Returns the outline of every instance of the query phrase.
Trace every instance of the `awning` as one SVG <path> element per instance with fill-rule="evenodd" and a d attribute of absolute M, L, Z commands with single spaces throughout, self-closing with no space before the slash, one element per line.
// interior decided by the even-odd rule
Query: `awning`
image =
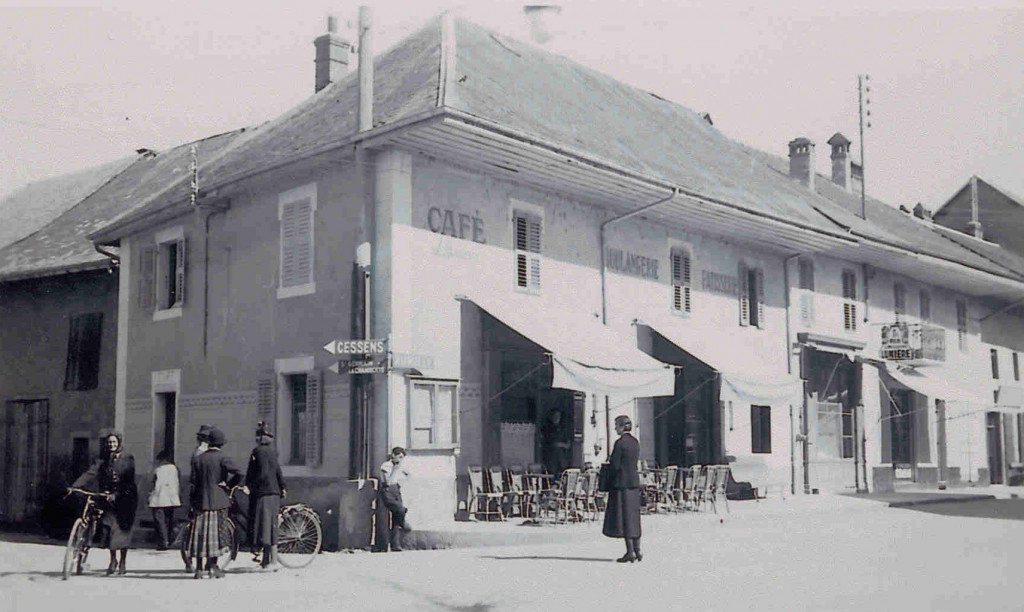
<path fill-rule="evenodd" d="M 785 372 L 772 371 L 771 367 L 756 355 L 750 348 L 723 341 L 714 330 L 695 326 L 689 321 L 664 321 L 655 323 L 644 323 L 667 340 L 717 372 L 721 382 L 720 400 L 762 405 L 802 404 L 803 385 L 799 378 Z"/>
<path fill-rule="evenodd" d="M 1018 413 L 1024 413 L 1024 387 L 1005 385 L 1001 385 L 998 390 L 998 406 L 1005 411 L 1010 411 Z"/>
<path fill-rule="evenodd" d="M 514 295 L 491 299 L 481 296 L 456 296 L 472 302 L 489 314 L 550 353 L 552 357 L 553 374 L 552 387 L 624 397 L 672 396 L 675 388 L 675 371 L 673 367 L 656 360 L 635 347 L 635 341 L 621 336 L 591 316 L 568 312 L 538 297 L 525 295 Z"/>
<path fill-rule="evenodd" d="M 963 387 L 952 382 L 956 377 L 941 366 L 923 366 L 915 367 L 905 366 L 892 362 L 882 362 L 875 364 L 880 370 L 884 370 L 890 377 L 905 386 L 932 399 L 939 399 L 949 402 L 958 402 L 981 406 L 994 404 L 992 398 L 983 394 Z"/>

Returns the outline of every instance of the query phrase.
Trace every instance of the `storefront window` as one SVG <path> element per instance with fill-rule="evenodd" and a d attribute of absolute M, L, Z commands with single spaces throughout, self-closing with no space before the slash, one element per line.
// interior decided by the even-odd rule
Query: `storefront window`
<path fill-rule="evenodd" d="M 411 386 L 409 409 L 409 447 L 414 448 L 447 448 L 458 444 L 457 382 L 418 379 Z"/>

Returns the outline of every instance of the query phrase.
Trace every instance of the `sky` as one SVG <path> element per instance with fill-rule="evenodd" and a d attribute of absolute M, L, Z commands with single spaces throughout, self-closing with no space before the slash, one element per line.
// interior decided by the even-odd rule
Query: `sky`
<path fill-rule="evenodd" d="M 1024 2 L 1007 0 L 866 0 L 856 3 L 825 0 L 735 1 L 566 0 L 548 28 L 554 37 L 542 47 L 699 112 L 710 112 L 716 127 L 733 140 L 785 157 L 789 140 L 803 135 L 815 142 L 818 172 L 830 175 L 828 139 L 838 130 L 852 140 L 855 159 L 859 159 L 858 74 L 868 74 L 870 122 L 864 140 L 867 193 L 890 203 L 938 207 L 974 174 L 1024 197 Z M 343 23 L 357 21 L 358 4 L 334 0 L 178 2 L 106 0 L 37 1 L 30 4 L 0 0 L 0 196 L 33 181 L 128 156 L 143 147 L 157 150 L 272 119 L 314 93 L 313 39 L 326 31 L 326 16 L 333 13 Z M 519 2 L 497 1 L 460 4 L 423 0 L 383 0 L 373 3 L 375 49 L 381 53 L 446 9 L 517 39 L 529 40 L 532 32 Z"/>

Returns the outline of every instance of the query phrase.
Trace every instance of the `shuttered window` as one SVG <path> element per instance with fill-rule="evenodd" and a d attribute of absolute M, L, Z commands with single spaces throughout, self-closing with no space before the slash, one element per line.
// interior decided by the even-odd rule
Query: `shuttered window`
<path fill-rule="evenodd" d="M 930 295 L 926 290 L 921 290 L 919 294 L 919 304 L 920 318 L 922 323 L 927 323 L 931 321 L 931 302 Z"/>
<path fill-rule="evenodd" d="M 965 301 L 957 299 L 956 304 L 957 332 L 958 336 L 958 346 L 960 351 L 967 351 L 967 305 Z"/>
<path fill-rule="evenodd" d="M 268 371 L 260 375 L 257 381 L 257 414 L 258 420 L 264 422 L 269 426 L 271 431 L 277 432 L 276 410 L 277 380 L 276 374 L 272 371 Z"/>
<path fill-rule="evenodd" d="M 765 328 L 764 281 L 763 271 L 759 268 L 751 268 L 741 262 L 738 273 L 740 287 L 739 296 L 739 309 L 740 325 L 761 328 Z"/>
<path fill-rule="evenodd" d="M 278 197 L 279 243 L 279 276 L 277 294 L 279 299 L 311 294 L 316 292 L 315 275 L 315 216 L 317 208 L 317 186 L 315 182 L 281 193 Z"/>
<path fill-rule="evenodd" d="M 802 258 L 798 260 L 799 284 L 799 311 L 801 323 L 807 326 L 813 325 L 815 316 L 814 309 L 814 264 L 810 259 Z"/>
<path fill-rule="evenodd" d="M 140 309 L 148 311 L 153 309 L 155 302 L 155 286 L 157 250 L 153 246 L 142 248 L 139 253 L 138 301 L 138 305 Z"/>
<path fill-rule="evenodd" d="M 90 313 L 71 318 L 70 325 L 64 390 L 88 390 L 95 389 L 98 385 L 98 377 L 101 351 L 102 313 Z"/>
<path fill-rule="evenodd" d="M 901 283 L 895 283 L 893 288 L 894 300 L 894 314 L 896 322 L 900 322 L 904 320 L 906 312 L 906 287 Z"/>
<path fill-rule="evenodd" d="M 856 275 L 853 271 L 845 270 L 842 273 L 843 318 L 844 331 L 857 331 L 857 280 Z"/>
<path fill-rule="evenodd" d="M 690 253 L 682 249 L 672 249 L 671 254 L 672 280 L 672 309 L 675 314 L 689 315 L 692 310 L 691 259 Z"/>
<path fill-rule="evenodd" d="M 542 237 L 542 219 L 537 215 L 522 211 L 516 210 L 514 214 L 514 248 L 516 260 L 516 288 L 533 293 L 539 293 L 541 289 Z"/>
<path fill-rule="evenodd" d="M 156 262 L 155 267 L 157 279 L 156 296 L 157 310 L 163 310 L 183 307 L 185 302 L 186 277 L 187 273 L 187 240 L 182 237 L 159 243 L 156 250 Z"/>

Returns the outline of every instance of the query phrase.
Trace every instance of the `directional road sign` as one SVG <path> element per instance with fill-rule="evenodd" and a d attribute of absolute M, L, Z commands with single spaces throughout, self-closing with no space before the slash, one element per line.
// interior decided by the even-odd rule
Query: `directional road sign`
<path fill-rule="evenodd" d="M 341 339 L 337 339 L 329 342 L 322 348 L 333 355 L 344 354 L 383 354 L 386 352 L 385 345 L 385 340 L 379 339 L 365 339 L 361 340 Z"/>

